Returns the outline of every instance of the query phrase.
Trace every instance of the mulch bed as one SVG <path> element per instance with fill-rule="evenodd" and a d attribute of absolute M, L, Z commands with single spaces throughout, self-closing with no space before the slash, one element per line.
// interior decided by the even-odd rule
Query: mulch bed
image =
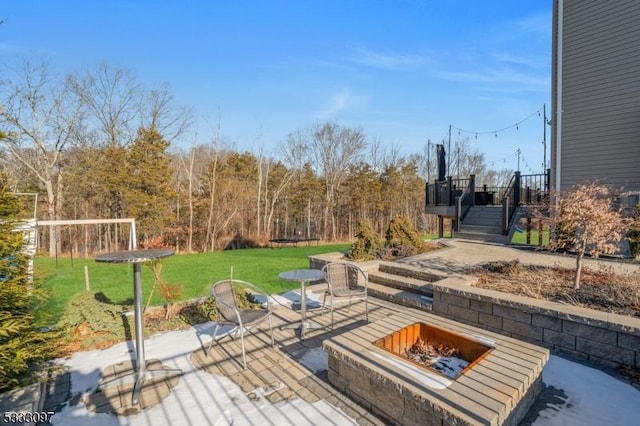
<path fill-rule="evenodd" d="M 477 287 L 505 292 L 513 294 L 589 308 L 611 313 L 636 317 L 640 317 L 640 279 L 631 275 L 624 275 L 616 274 L 611 267 L 604 267 L 596 270 L 583 267 L 580 289 L 574 289 L 574 270 L 560 267 L 546 267 L 521 264 L 517 261 L 497 261 L 487 263 L 473 268 L 469 273 L 479 278 Z"/>

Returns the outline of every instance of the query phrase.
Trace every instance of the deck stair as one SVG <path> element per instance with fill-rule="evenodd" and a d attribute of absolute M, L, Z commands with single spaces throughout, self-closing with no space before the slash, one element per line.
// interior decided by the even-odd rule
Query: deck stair
<path fill-rule="evenodd" d="M 472 206 L 467 214 L 461 222 L 459 231 L 455 233 L 456 238 L 505 243 L 507 238 L 503 235 L 502 228 L 503 215 L 502 206 Z"/>

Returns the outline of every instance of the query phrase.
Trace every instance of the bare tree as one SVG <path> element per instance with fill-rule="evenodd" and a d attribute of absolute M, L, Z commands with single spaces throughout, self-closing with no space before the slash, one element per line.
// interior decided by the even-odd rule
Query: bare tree
<path fill-rule="evenodd" d="M 476 179 L 476 184 L 480 185 L 484 184 L 491 187 L 506 187 L 515 172 L 511 169 L 502 169 L 498 170 L 490 169 L 485 172 L 483 177 Z"/>
<path fill-rule="evenodd" d="M 597 257 L 601 254 L 607 254 L 615 252 L 622 237 L 626 224 L 620 210 L 614 206 L 613 194 L 609 188 L 597 182 L 592 182 L 576 186 L 558 195 L 556 204 L 549 206 L 549 211 L 539 209 L 534 213 L 538 219 L 546 221 L 555 232 L 556 238 L 551 241 L 552 249 L 565 248 L 576 252 L 576 268 L 574 280 L 574 288 L 579 290 L 582 270 L 582 262 L 585 254 Z"/>
<path fill-rule="evenodd" d="M 218 110 L 216 123 L 215 124 L 214 133 L 210 148 L 212 155 L 207 176 L 208 190 L 209 194 L 207 220 L 205 243 L 205 249 L 209 243 L 211 252 L 215 250 L 215 238 L 220 229 L 217 225 L 218 221 L 215 215 L 217 178 L 221 152 L 221 111 Z M 231 218 L 229 216 L 223 228 L 227 225 Z"/>
<path fill-rule="evenodd" d="M 261 167 L 264 167 L 263 177 L 265 182 L 263 194 L 264 200 L 264 218 L 263 222 L 264 230 L 267 231 L 270 229 L 273 222 L 273 218 L 277 205 L 285 191 L 289 187 L 292 180 L 296 173 L 295 169 L 288 169 L 280 163 L 276 163 L 271 159 L 266 159 Z"/>
<path fill-rule="evenodd" d="M 174 106 L 174 97 L 169 90 L 168 85 L 163 85 L 161 88 L 152 90 L 147 93 L 144 101 L 141 106 L 141 126 L 145 128 L 155 127 L 164 137 L 167 141 L 171 142 L 180 137 L 183 133 L 189 129 L 192 124 L 193 117 L 190 108 Z"/>
<path fill-rule="evenodd" d="M 23 59 L 17 70 L 6 74 L 0 86 L 3 107 L 0 111 L 0 125 L 6 129 L 7 137 L 0 142 L 9 155 L 4 161 L 15 161 L 23 165 L 26 170 L 39 181 L 46 191 L 48 217 L 53 220 L 59 219 L 63 198 L 64 157 L 66 148 L 76 140 L 81 119 L 80 104 L 67 83 L 52 76 L 47 62 L 43 60 Z M 57 240 L 55 231 L 50 236 L 50 249 L 54 248 Z"/>
<path fill-rule="evenodd" d="M 459 178 L 465 178 L 472 174 L 476 176 L 476 181 L 482 181 L 486 170 L 484 155 L 477 150 L 471 147 L 468 138 L 465 138 L 457 141 L 454 151 L 452 153 L 452 163 L 450 167 L 451 172 Z"/>
<path fill-rule="evenodd" d="M 383 170 L 386 156 L 385 151 L 382 145 L 382 141 L 376 137 L 371 139 L 371 141 L 369 144 L 369 150 L 368 154 L 369 160 L 368 162 L 373 170 L 379 173 Z"/>
<path fill-rule="evenodd" d="M 69 77 L 69 82 L 88 110 L 88 117 L 90 122 L 95 120 L 95 127 L 89 123 L 89 128 L 96 128 L 101 136 L 101 141 L 109 145 L 126 145 L 132 141 L 138 126 L 136 120 L 139 115 L 140 108 L 140 101 L 143 97 L 143 91 L 131 72 L 122 68 L 115 68 L 103 62 L 94 70 L 86 72 L 83 76 L 74 74 Z"/>
<path fill-rule="evenodd" d="M 290 168 L 301 171 L 305 163 L 310 160 L 310 140 L 311 138 L 308 131 L 303 131 L 298 129 L 288 135 L 286 141 L 283 143 L 279 144 L 277 149 L 285 164 Z"/>
<path fill-rule="evenodd" d="M 335 215 L 336 197 L 339 187 L 347 175 L 349 165 L 357 161 L 366 146 L 366 140 L 362 130 L 339 126 L 335 121 L 317 125 L 312 128 L 311 151 L 314 162 L 325 183 L 325 191 L 326 195 L 324 217 L 324 232 L 327 232 L 329 221 L 331 222 L 331 239 L 336 239 L 336 219 Z"/>
<path fill-rule="evenodd" d="M 190 150 L 189 155 L 189 160 L 188 165 L 183 162 L 183 167 L 186 169 L 188 182 L 187 188 L 188 194 L 188 216 L 189 214 L 188 227 L 187 250 L 190 254 L 193 250 L 193 231 L 194 209 L 193 194 L 194 172 L 195 157 L 196 152 L 195 147 Z M 197 132 L 194 139 L 197 141 Z"/>

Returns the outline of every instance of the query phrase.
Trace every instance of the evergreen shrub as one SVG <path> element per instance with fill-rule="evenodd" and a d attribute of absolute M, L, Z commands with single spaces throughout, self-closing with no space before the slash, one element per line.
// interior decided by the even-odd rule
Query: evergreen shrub
<path fill-rule="evenodd" d="M 356 235 L 356 240 L 352 246 L 348 258 L 357 261 L 365 261 L 375 259 L 376 253 L 382 246 L 380 239 L 376 233 L 372 224 L 368 219 L 363 219 L 358 224 L 358 232 Z"/>

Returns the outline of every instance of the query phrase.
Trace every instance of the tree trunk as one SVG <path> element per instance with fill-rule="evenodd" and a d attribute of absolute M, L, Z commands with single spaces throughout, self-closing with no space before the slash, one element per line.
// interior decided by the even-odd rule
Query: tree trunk
<path fill-rule="evenodd" d="M 574 289 L 576 290 L 580 289 L 581 272 L 582 268 L 582 262 L 584 254 L 584 250 L 585 249 L 581 248 L 578 253 L 576 261 L 576 268 L 574 284 Z"/>
<path fill-rule="evenodd" d="M 257 175 L 257 185 L 256 208 L 256 218 L 257 224 L 256 235 L 260 236 L 262 233 L 261 218 L 262 220 L 261 213 L 262 192 L 263 178 L 262 161 L 263 163 L 262 151 L 258 158 Z"/>
<path fill-rule="evenodd" d="M 189 163 L 188 178 L 188 198 L 189 220 L 188 233 L 187 250 L 190 254 L 193 250 L 193 223 L 194 215 L 193 192 L 193 170 L 195 158 L 195 153 L 193 148 L 190 153 Z"/>
<path fill-rule="evenodd" d="M 52 180 L 48 180 L 45 184 L 47 192 L 47 211 L 49 216 L 49 220 L 57 220 L 56 203 L 56 197 L 54 191 Z M 57 226 L 51 226 L 49 236 L 49 253 L 50 257 L 55 257 L 59 251 L 59 230 Z"/>
<path fill-rule="evenodd" d="M 210 247 L 211 251 L 215 251 L 215 239 L 214 235 L 216 231 L 215 232 L 213 221 L 214 217 L 215 197 L 215 190 L 216 178 L 218 155 L 217 150 L 216 150 L 213 163 L 213 174 L 211 178 L 210 187 L 209 209 L 208 213 L 207 222 L 207 232 L 205 242 L 205 252 L 206 250 L 206 245 L 209 241 L 211 245 Z"/>

